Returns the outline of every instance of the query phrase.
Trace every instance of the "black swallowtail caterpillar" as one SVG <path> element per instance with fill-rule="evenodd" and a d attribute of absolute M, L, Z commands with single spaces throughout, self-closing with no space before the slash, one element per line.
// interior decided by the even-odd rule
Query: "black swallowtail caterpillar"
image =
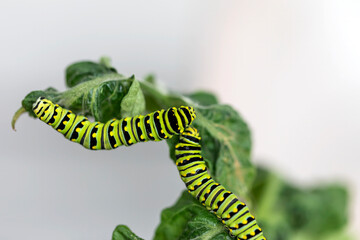
<path fill-rule="evenodd" d="M 265 240 L 262 230 L 258 225 L 254 217 L 250 213 L 248 207 L 235 196 L 232 192 L 228 191 L 220 184 L 214 181 L 210 175 L 208 174 L 206 165 L 201 155 L 200 137 L 198 132 L 195 128 L 189 127 L 180 135 L 179 143 L 176 146 L 175 152 L 176 156 L 176 164 L 181 177 L 185 184 L 190 194 L 194 197 L 210 211 L 216 214 L 217 217 L 221 219 L 223 224 L 228 228 L 231 234 L 235 236 L 239 240 L 247 239 L 248 240 Z"/>
<path fill-rule="evenodd" d="M 160 110 L 146 115 L 142 115 L 120 119 L 112 119 L 105 123 L 95 122 L 90 122 L 85 116 L 77 115 L 66 109 L 61 107 L 57 104 L 55 104 L 41 96 L 33 105 L 33 110 L 38 118 L 51 126 L 70 140 L 81 144 L 86 148 L 95 150 L 102 149 L 113 149 L 122 145 L 129 146 L 137 142 L 158 141 L 165 139 L 170 138 L 175 134 L 179 134 L 184 131 L 187 126 L 189 126 L 196 117 L 193 107 L 184 106 L 177 108 L 173 107 L 166 110 Z"/>

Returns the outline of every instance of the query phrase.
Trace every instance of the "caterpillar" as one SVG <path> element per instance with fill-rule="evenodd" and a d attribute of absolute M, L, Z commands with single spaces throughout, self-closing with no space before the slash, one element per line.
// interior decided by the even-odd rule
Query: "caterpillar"
<path fill-rule="evenodd" d="M 52 103 L 50 100 L 40 97 L 33 105 L 33 111 L 39 119 L 51 126 L 70 140 L 79 143 L 88 149 L 94 150 L 105 149 L 113 149 L 122 145 L 129 146 L 135 143 L 150 141 L 158 141 L 170 138 L 175 134 L 180 134 L 188 126 L 192 123 L 196 116 L 194 109 L 192 107 L 184 106 L 177 108 L 173 107 L 166 110 L 163 109 L 146 115 L 140 115 L 133 117 L 129 117 L 121 119 L 114 119 L 110 120 L 105 123 L 95 122 L 90 122 L 85 116 L 77 115 L 66 109 L 61 107 L 57 104 Z"/>
<path fill-rule="evenodd" d="M 266 240 L 261 229 L 258 225 L 253 215 L 250 213 L 248 208 L 245 203 L 241 202 L 232 192 L 228 191 L 220 184 L 214 181 L 214 179 L 208 174 L 206 165 L 201 154 L 201 149 L 199 132 L 194 127 L 188 127 L 180 135 L 179 141 L 175 148 L 176 164 L 181 178 L 184 182 L 190 194 L 209 210 L 215 214 L 229 230 L 231 234 L 239 240 L 247 239 L 248 240 Z"/>

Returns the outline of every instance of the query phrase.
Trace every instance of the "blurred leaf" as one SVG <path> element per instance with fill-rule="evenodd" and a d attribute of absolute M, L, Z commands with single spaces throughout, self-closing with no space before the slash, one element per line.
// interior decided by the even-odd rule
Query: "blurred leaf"
<path fill-rule="evenodd" d="M 112 236 L 112 240 L 143 240 L 143 239 L 134 234 L 127 226 L 123 225 L 118 225 L 115 229 Z"/>
<path fill-rule="evenodd" d="M 297 189 L 293 187 L 287 187 L 282 194 L 282 198 L 279 203 L 283 205 L 286 208 L 287 218 L 294 229 L 305 231 L 313 236 L 326 234 L 327 233 L 337 231 L 344 227 L 347 222 L 347 206 L 348 198 L 346 190 L 344 187 L 336 185 L 328 185 L 326 186 L 314 187 L 307 189 Z"/>
<path fill-rule="evenodd" d="M 108 73 L 116 73 L 116 70 L 114 68 L 107 66 L 110 64 L 110 60 L 105 58 L 101 58 L 101 63 L 97 63 L 89 61 L 85 61 L 77 62 L 68 66 L 66 69 L 66 85 L 70 88 L 75 86 L 83 82 L 89 81 L 89 80 L 101 75 Z"/>
<path fill-rule="evenodd" d="M 203 91 L 199 91 L 189 94 L 185 95 L 195 102 L 201 105 L 206 106 L 212 105 L 214 104 L 218 104 L 218 100 L 216 96 L 213 94 L 209 92 Z"/>
<path fill-rule="evenodd" d="M 216 216 L 208 211 L 193 198 L 188 192 L 184 191 L 174 206 L 171 207 L 164 210 L 161 215 L 161 222 L 155 233 L 154 240 L 190 240 L 194 239 L 201 240 L 199 239 L 226 240 L 231 240 L 235 238 L 230 237 L 228 231 Z"/>
<path fill-rule="evenodd" d="M 318 240 L 327 239 L 332 234 L 343 231 L 346 226 L 348 215 L 347 207 L 348 203 L 348 195 L 345 187 L 335 184 L 330 184 L 317 187 L 303 188 L 297 187 L 265 169 L 259 168 L 251 192 L 253 199 L 253 208 L 260 224 L 266 231 L 266 236 L 270 239 L 284 239 Z"/>

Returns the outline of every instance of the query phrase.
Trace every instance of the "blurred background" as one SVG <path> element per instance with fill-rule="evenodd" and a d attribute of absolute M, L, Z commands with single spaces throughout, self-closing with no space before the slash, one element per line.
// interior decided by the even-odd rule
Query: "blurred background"
<path fill-rule="evenodd" d="M 65 88 L 64 71 L 66 66 L 77 60 L 97 60 L 103 55 L 111 56 L 114 67 L 121 73 L 142 78 L 149 73 L 155 73 L 165 86 L 173 90 L 188 92 L 203 89 L 215 92 L 221 101 L 235 107 L 250 125 L 253 138 L 253 162 L 273 168 L 294 183 L 306 186 L 316 183 L 340 181 L 350 188 L 350 224 L 352 233 L 360 226 L 360 153 L 359 149 L 360 137 L 360 44 L 360 2 L 355 0 L 333 1 L 212 1 L 208 0 L 188 1 L 63 1 L 51 2 L 42 0 L 26 1 L 4 1 L 0 2 L 1 52 L 1 87 L 2 128 L 0 172 L 0 239 L 110 239 L 116 224 L 126 224 L 141 237 L 149 240 L 159 222 L 161 209 L 173 204 L 184 188 L 173 163 L 169 158 L 166 142 L 142 144 L 110 151 L 92 152 L 68 141 L 41 122 L 23 115 L 17 123 L 17 132 L 12 131 L 10 124 L 13 113 L 20 107 L 21 101 L 28 92 L 53 86 L 62 92 Z"/>

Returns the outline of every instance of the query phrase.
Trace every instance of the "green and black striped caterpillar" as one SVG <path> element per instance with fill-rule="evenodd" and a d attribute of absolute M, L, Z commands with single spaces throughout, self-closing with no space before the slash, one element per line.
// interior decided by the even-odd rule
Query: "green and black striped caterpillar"
<path fill-rule="evenodd" d="M 94 150 L 105 149 L 113 149 L 122 145 L 129 146 L 137 142 L 158 141 L 170 138 L 175 134 L 179 134 L 184 131 L 186 127 L 190 125 L 197 115 L 192 107 L 185 106 L 178 108 L 173 107 L 166 110 L 160 110 L 146 115 L 142 115 L 120 119 L 113 119 L 105 123 L 95 122 L 90 122 L 85 116 L 77 115 L 66 109 L 40 96 L 33 105 L 33 111 L 38 118 L 51 126 L 70 140 L 81 144 L 86 148 Z"/>
<path fill-rule="evenodd" d="M 210 175 L 208 174 L 206 164 L 202 157 L 201 152 L 200 137 L 196 128 L 188 127 L 185 131 L 180 134 L 180 138 L 175 150 L 176 158 L 176 164 L 181 177 L 185 184 L 190 194 L 209 210 L 215 214 L 229 230 L 231 234 L 235 236 L 239 240 L 265 240 L 262 230 L 258 225 L 253 215 L 250 214 L 248 207 L 235 196 L 232 192 L 228 191 L 220 184 L 214 181 Z"/>

